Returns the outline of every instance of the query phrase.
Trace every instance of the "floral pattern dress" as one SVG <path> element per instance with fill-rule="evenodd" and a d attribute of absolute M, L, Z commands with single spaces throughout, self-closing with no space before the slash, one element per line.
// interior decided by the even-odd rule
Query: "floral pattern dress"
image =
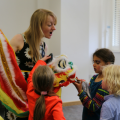
<path fill-rule="evenodd" d="M 24 34 L 20 34 L 23 36 L 24 44 L 23 48 L 19 51 L 16 52 L 16 58 L 19 68 L 20 68 L 23 75 L 26 81 L 27 81 L 28 76 L 30 72 L 34 66 L 35 64 L 32 60 L 31 56 L 30 55 L 30 49 L 28 43 L 26 41 Z M 24 118 L 20 118 L 18 117 L 10 111 L 9 112 L 6 108 L 5 111 L 5 116 L 4 120 L 28 120 L 28 117 Z M 46 56 L 45 55 L 45 42 L 43 42 L 41 46 L 40 44 L 40 52 L 42 57 Z"/>
<path fill-rule="evenodd" d="M 22 34 L 24 42 L 24 46 L 20 51 L 16 52 L 16 59 L 19 66 L 26 81 L 27 81 L 28 76 L 30 72 L 35 64 L 32 60 L 31 56 L 30 55 L 30 49 L 28 43 L 27 43 L 25 38 L 23 34 Z M 43 42 L 41 46 L 40 44 L 40 52 L 43 58 L 45 55 L 45 42 Z"/>

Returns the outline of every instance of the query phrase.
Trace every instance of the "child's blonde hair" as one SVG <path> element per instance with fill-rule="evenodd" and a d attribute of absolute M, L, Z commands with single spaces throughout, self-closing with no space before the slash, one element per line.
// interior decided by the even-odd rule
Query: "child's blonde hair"
<path fill-rule="evenodd" d="M 104 80 L 107 85 L 107 88 L 110 93 L 115 95 L 119 95 L 120 97 L 120 66 L 119 65 L 115 65 L 111 64 L 112 65 L 108 65 L 102 69 L 104 70 L 102 71 Z"/>

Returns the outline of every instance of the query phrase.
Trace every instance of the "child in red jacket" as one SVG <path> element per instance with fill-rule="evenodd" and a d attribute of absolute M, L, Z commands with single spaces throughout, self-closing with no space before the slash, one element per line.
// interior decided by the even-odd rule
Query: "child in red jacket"
<path fill-rule="evenodd" d="M 38 60 L 38 61 L 30 73 L 28 78 L 27 81 L 28 81 L 27 90 L 26 94 L 27 94 L 29 109 L 29 120 L 65 120 L 65 118 L 63 114 L 62 106 L 62 102 L 61 100 L 53 91 L 54 74 L 51 68 L 48 67 L 44 61 L 40 60 Z"/>

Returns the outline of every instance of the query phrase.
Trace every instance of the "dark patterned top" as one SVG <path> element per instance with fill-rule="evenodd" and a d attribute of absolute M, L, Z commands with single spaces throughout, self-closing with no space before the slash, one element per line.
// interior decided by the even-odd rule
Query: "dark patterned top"
<path fill-rule="evenodd" d="M 18 65 L 20 68 L 25 79 L 26 80 L 27 80 L 29 73 L 32 69 L 35 64 L 32 60 L 31 56 L 30 55 L 30 49 L 28 43 L 27 43 L 25 38 L 24 35 L 25 34 L 20 34 L 23 36 L 24 44 L 23 48 L 19 51 L 16 52 L 16 58 Z M 45 42 L 43 42 L 41 46 L 40 44 L 40 52 L 43 58 L 45 55 Z"/>
<path fill-rule="evenodd" d="M 98 75 L 94 75 L 91 79 L 89 85 L 90 92 L 91 98 L 87 95 L 87 93 L 82 90 L 80 94 L 79 93 L 79 97 L 84 107 L 83 110 L 82 120 L 99 120 L 100 118 L 100 113 L 101 107 L 104 101 L 104 96 L 108 95 L 109 93 L 105 90 L 102 89 L 102 80 L 99 82 L 95 82 L 95 80 Z"/>

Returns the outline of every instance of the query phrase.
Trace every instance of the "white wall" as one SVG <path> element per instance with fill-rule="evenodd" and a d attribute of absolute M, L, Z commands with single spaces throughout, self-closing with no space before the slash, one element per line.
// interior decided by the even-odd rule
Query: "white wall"
<path fill-rule="evenodd" d="M 13 36 L 19 33 L 23 33 L 29 26 L 30 19 L 31 15 L 36 9 L 36 0 L 32 1 L 34 0 L 9 0 L 11 1 L 7 0 L 0 0 L 0 29 L 2 29 L 2 30 L 8 39 L 9 40 L 11 40 Z"/>
<path fill-rule="evenodd" d="M 74 0 L 74 3 L 73 0 L 61 0 L 61 54 L 65 54 L 68 56 L 69 60 L 73 62 L 73 64 L 77 65 L 78 68 L 77 75 L 79 78 L 83 78 L 87 80 L 88 80 L 88 76 L 89 72 L 88 73 L 89 57 L 89 1 L 87 0 Z M 64 87 L 62 89 L 62 100 L 65 102 L 70 101 L 74 101 L 79 100 L 78 95 L 77 97 L 77 92 L 73 84 L 68 85 L 70 86 Z M 69 2 L 69 6 L 68 4 Z"/>
<path fill-rule="evenodd" d="M 99 43 L 100 39 L 100 16 L 101 18 L 100 11 L 100 0 L 90 0 L 89 9 L 89 79 L 91 78 L 94 73 L 93 67 L 92 64 L 93 58 L 92 60 L 92 55 L 95 51 L 96 49 L 100 47 Z"/>

